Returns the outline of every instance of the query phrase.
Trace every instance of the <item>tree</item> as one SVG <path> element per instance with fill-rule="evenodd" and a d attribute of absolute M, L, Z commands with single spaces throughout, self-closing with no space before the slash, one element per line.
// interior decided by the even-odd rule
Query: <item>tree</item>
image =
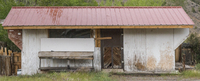
<path fill-rule="evenodd" d="M 191 48 L 192 57 L 192 61 L 193 63 L 198 62 L 200 62 L 200 59 L 194 57 L 200 57 L 200 55 L 197 56 L 196 54 L 199 52 L 200 45 L 199 44 L 199 40 L 196 33 L 194 35 L 193 33 L 187 38 L 186 42 L 190 44 Z M 195 58 L 195 59 L 194 60 L 194 58 Z"/>
<path fill-rule="evenodd" d="M 20 50 L 8 37 L 7 30 L 4 30 L 1 24 L 0 25 L 0 41 L 5 42 L 7 44 L 7 48 L 12 50 L 13 51 L 20 51 Z"/>

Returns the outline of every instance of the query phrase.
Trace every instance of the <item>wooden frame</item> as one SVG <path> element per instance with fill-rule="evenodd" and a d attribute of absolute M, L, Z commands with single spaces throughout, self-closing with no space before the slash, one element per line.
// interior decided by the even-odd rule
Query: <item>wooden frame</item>
<path fill-rule="evenodd" d="M 94 60 L 93 54 L 95 53 L 91 52 L 71 52 L 67 51 L 69 52 L 65 51 L 58 51 L 54 52 L 48 51 L 40 51 L 39 53 L 38 51 L 39 63 L 39 69 L 42 70 L 48 70 L 53 69 L 51 70 L 60 69 L 70 69 L 66 67 L 41 67 L 41 59 L 65 59 L 69 60 L 71 59 L 75 60 L 78 59 L 87 60 L 91 60 L 92 62 L 92 68 L 90 69 L 94 69 L 94 64 L 93 60 Z"/>
<path fill-rule="evenodd" d="M 193 25 L 159 25 L 157 26 L 5 26 L 4 29 L 109 29 L 124 28 L 193 28 Z"/>

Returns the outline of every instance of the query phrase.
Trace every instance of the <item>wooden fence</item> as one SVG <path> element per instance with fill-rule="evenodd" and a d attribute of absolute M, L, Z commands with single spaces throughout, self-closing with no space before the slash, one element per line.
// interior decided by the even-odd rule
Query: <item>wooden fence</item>
<path fill-rule="evenodd" d="M 0 75 L 6 75 L 7 76 L 12 75 L 16 75 L 17 73 L 17 69 L 21 69 L 21 53 L 19 52 L 12 52 L 11 50 L 7 50 L 7 48 L 5 48 L 1 47 L 0 52 Z"/>

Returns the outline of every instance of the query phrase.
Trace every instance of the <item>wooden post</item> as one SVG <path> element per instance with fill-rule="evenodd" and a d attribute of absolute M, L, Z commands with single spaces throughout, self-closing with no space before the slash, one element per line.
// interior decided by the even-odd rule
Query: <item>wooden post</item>
<path fill-rule="evenodd" d="M 185 60 L 186 58 L 184 53 L 183 55 L 182 65 L 183 67 L 183 71 L 185 71 Z"/>
<path fill-rule="evenodd" d="M 8 55 L 11 56 L 12 51 L 10 50 L 8 50 Z"/>
<path fill-rule="evenodd" d="M 2 56 L 0 56 L 0 75 L 2 75 L 2 69 L 3 65 L 2 60 Z"/>
<path fill-rule="evenodd" d="M 0 51 L 0 55 L 3 55 L 3 47 L 1 47 Z"/>
<path fill-rule="evenodd" d="M 7 48 L 5 46 L 5 50 L 4 55 L 7 55 Z"/>

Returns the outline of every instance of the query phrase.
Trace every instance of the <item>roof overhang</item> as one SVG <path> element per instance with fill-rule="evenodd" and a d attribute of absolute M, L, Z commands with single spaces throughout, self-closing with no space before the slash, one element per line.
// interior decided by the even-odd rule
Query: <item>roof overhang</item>
<path fill-rule="evenodd" d="M 135 29 L 135 28 L 139 29 L 143 28 L 141 29 L 146 28 L 144 29 L 151 28 L 193 28 L 193 25 L 175 25 L 167 26 L 163 25 L 161 26 L 5 26 L 4 29 L 121 29 L 119 28 L 123 29 L 127 29 L 125 28 L 130 29 Z"/>

